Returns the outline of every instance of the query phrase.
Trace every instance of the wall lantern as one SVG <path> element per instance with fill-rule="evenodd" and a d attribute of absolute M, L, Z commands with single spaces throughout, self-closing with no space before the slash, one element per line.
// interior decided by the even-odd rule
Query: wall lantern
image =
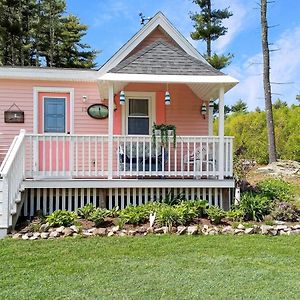
<path fill-rule="evenodd" d="M 165 93 L 165 105 L 170 105 L 171 99 L 170 98 L 170 94 L 167 90 Z"/>
<path fill-rule="evenodd" d="M 120 93 L 120 105 L 125 105 L 125 92 L 122 90 Z"/>
<path fill-rule="evenodd" d="M 205 119 L 207 111 L 206 104 L 207 103 L 203 102 L 201 108 L 201 113 L 204 119 Z"/>
<path fill-rule="evenodd" d="M 211 100 L 209 102 L 209 108 L 213 108 L 214 106 L 214 102 L 215 101 Z"/>

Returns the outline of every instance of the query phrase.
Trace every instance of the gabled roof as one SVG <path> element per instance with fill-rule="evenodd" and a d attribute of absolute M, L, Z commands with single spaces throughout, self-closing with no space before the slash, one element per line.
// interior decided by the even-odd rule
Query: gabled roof
<path fill-rule="evenodd" d="M 159 39 L 121 62 L 109 71 L 109 73 L 145 74 L 162 75 L 183 75 L 206 76 L 224 75 L 224 74 L 198 59 L 188 54 L 182 50 L 160 39 Z"/>
<path fill-rule="evenodd" d="M 177 43 L 179 47 L 183 49 L 186 53 L 195 58 L 201 61 L 206 64 L 208 64 L 204 58 L 201 55 L 188 41 L 171 23 L 164 15 L 162 12 L 159 12 L 144 26 L 126 43 L 99 69 L 100 76 L 108 72 L 116 66 L 123 60 L 155 29 L 159 26 Z"/>

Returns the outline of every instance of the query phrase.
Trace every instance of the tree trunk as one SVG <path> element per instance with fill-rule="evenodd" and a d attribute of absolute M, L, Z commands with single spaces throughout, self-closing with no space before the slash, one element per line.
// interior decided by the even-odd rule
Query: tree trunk
<path fill-rule="evenodd" d="M 269 163 L 276 161 L 276 155 L 275 138 L 273 118 L 272 105 L 271 93 L 270 76 L 270 61 L 269 52 L 268 35 L 267 12 L 267 0 L 261 0 L 261 36 L 262 40 L 263 62 L 263 79 L 264 91 L 265 105 L 266 117 L 268 136 Z"/>

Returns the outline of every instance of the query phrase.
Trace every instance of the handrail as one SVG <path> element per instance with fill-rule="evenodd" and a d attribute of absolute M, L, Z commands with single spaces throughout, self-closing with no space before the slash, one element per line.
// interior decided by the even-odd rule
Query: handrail
<path fill-rule="evenodd" d="M 15 137 L 8 151 L 0 168 L 0 175 L 3 177 L 7 175 L 14 161 L 16 156 L 17 156 L 18 152 L 22 145 L 25 138 L 26 131 L 23 129 L 21 129 L 19 135 Z"/>

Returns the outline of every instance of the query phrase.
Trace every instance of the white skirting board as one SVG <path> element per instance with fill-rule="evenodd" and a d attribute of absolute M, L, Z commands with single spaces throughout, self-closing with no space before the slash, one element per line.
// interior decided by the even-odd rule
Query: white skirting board
<path fill-rule="evenodd" d="M 33 188 L 27 190 L 27 198 L 24 202 L 21 215 L 29 217 L 33 217 L 38 212 L 43 215 L 47 215 L 58 209 L 74 211 L 88 203 L 92 203 L 96 207 L 111 209 L 116 206 L 122 209 L 129 205 L 139 205 L 144 204 L 150 201 L 160 201 L 168 197 L 175 197 L 180 196 L 188 200 L 204 199 L 208 201 L 209 205 L 216 205 L 228 211 L 231 206 L 234 193 L 232 188 L 111 188 L 107 189 L 87 188 Z"/>

